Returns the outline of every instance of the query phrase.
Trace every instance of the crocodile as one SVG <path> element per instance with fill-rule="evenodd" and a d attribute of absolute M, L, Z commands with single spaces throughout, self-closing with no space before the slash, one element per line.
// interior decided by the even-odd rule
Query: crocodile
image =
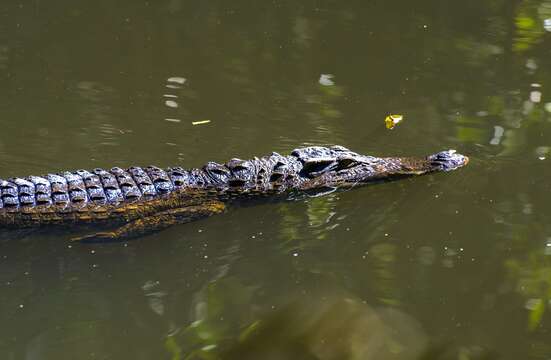
<path fill-rule="evenodd" d="M 358 154 L 342 146 L 335 145 L 330 147 L 314 146 L 299 148 L 285 156 L 275 153 L 262 157 L 245 160 L 234 158 L 223 164 L 209 162 L 201 168 L 185 169 L 178 167 L 163 169 L 154 166 L 121 168 L 68 171 L 40 176 L 18 177 L 0 181 L 0 228 L 23 228 L 53 225 L 76 225 L 89 224 L 110 227 L 110 231 L 104 231 L 73 238 L 79 241 L 117 241 L 164 229 L 172 225 L 186 222 L 224 212 L 228 205 L 249 199 L 264 197 L 288 197 L 291 193 L 321 194 L 331 191 L 429 173 L 450 171 L 466 165 L 469 159 L 453 150 L 442 151 L 423 158 L 399 157 L 377 157 Z"/>

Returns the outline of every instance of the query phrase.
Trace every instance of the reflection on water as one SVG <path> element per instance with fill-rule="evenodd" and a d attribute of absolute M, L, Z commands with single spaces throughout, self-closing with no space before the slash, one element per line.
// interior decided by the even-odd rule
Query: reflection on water
<path fill-rule="evenodd" d="M 222 162 L 234 157 L 248 158 L 276 151 L 286 153 L 297 146 L 339 143 L 359 152 L 380 155 L 424 155 L 451 147 L 469 155 L 472 163 L 460 172 L 430 176 L 317 197 L 303 196 L 287 202 L 257 204 L 128 243 L 103 246 L 68 246 L 64 231 L 12 235 L 0 231 L 0 359 L 173 359 L 261 358 L 518 359 L 547 359 L 551 354 L 548 335 L 551 328 L 550 199 L 551 100 L 547 89 L 551 85 L 550 38 L 551 1 L 545 0 L 494 0 L 454 2 L 277 1 L 267 4 L 245 0 L 122 2 L 98 1 L 89 4 L 74 2 L 6 2 L 0 28 L 0 178 L 70 169 L 154 164 L 193 167 L 210 160 Z M 406 121 L 391 132 L 383 122 L 388 114 L 404 114 Z"/>

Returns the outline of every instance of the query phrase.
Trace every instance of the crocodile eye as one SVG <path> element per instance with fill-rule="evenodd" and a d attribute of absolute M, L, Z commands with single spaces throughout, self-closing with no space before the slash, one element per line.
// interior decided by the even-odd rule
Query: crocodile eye
<path fill-rule="evenodd" d="M 303 169 L 301 171 L 304 175 L 312 177 L 318 176 L 328 171 L 334 170 L 337 164 L 336 165 L 335 159 L 329 158 L 315 158 L 304 161 L 303 165 Z"/>
<path fill-rule="evenodd" d="M 338 164 L 337 166 L 337 170 L 341 170 L 351 168 L 360 164 L 358 161 L 352 158 L 341 158 L 337 160 Z"/>
<path fill-rule="evenodd" d="M 210 172 L 218 175 L 226 175 L 228 174 L 227 171 L 225 171 L 221 169 L 216 168 L 214 169 L 209 169 Z"/>

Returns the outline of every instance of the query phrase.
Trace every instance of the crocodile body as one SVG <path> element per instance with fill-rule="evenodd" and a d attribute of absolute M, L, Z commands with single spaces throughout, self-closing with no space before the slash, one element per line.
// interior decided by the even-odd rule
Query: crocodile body
<path fill-rule="evenodd" d="M 147 221 L 149 216 L 160 216 L 191 219 L 222 212 L 226 203 L 236 199 L 282 194 L 292 191 L 304 191 L 341 188 L 440 171 L 453 170 L 466 164 L 469 159 L 450 149 L 421 159 L 393 157 L 382 158 L 357 154 L 341 146 L 323 147 L 314 146 L 294 150 L 290 155 L 284 156 L 276 153 L 266 156 L 249 160 L 233 159 L 224 164 L 210 162 L 199 169 L 168 168 L 164 170 L 153 166 L 141 167 L 86 170 L 0 180 L 0 227 L 23 227 L 53 224 L 76 223 Z"/>

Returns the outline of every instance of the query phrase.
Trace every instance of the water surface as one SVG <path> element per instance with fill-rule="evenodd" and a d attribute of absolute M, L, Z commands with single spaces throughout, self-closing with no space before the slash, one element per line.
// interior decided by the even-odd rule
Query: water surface
<path fill-rule="evenodd" d="M 550 203 L 551 100 L 546 92 L 551 83 L 551 0 L 419 1 L 181 1 L 60 1 L 49 3 L 38 1 L 10 1 L 0 7 L 0 171 L 2 178 L 70 169 L 139 165 L 197 167 L 207 161 L 288 152 L 301 145 L 340 144 L 365 154 L 422 156 L 452 147 L 472 158 L 469 166 L 454 173 L 433 175 L 313 198 L 250 206 L 123 244 L 69 245 L 65 231 L 44 231 L 0 239 L 0 359 L 35 359 L 549 359 L 551 355 L 551 252 Z M 392 131 L 384 129 L 384 117 L 390 113 L 405 114 L 405 121 Z"/>

